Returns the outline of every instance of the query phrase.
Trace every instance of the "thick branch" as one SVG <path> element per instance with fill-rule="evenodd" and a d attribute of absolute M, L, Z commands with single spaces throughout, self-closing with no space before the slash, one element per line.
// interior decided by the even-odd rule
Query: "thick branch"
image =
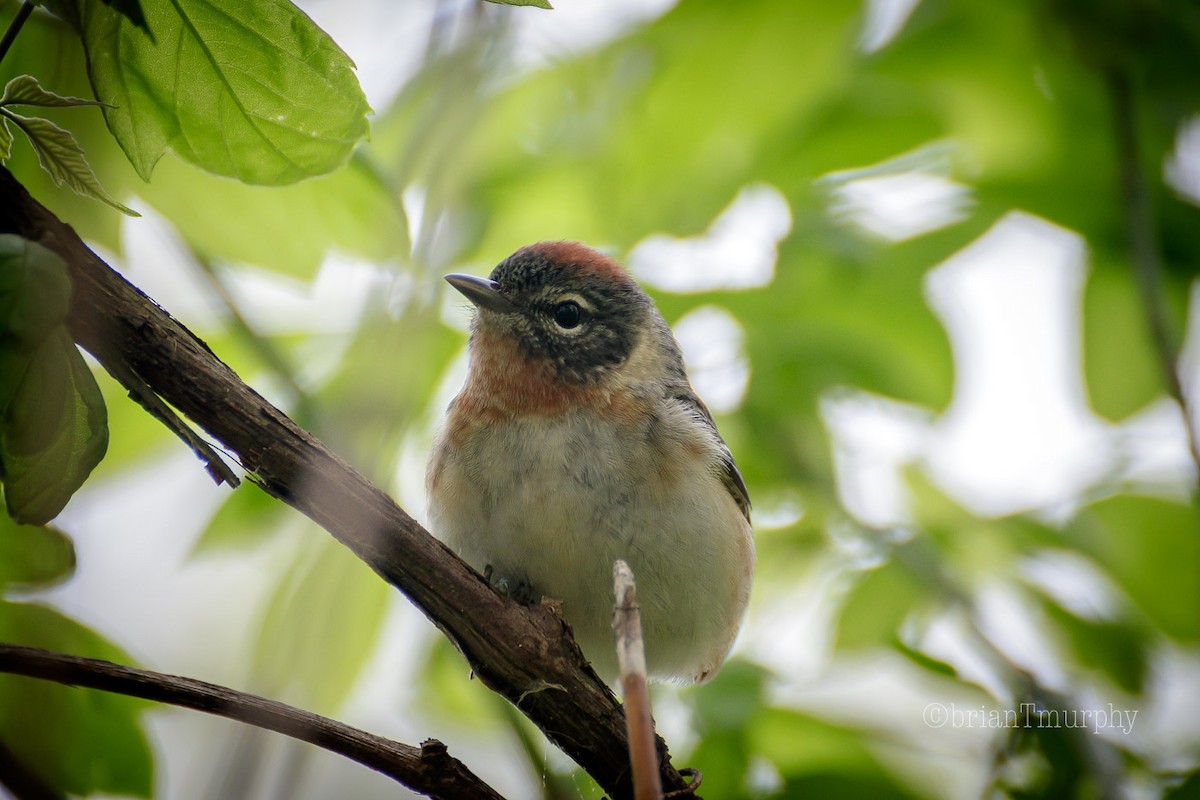
<path fill-rule="evenodd" d="M 223 443 L 266 491 L 315 520 L 387 581 L 403 591 L 459 648 L 480 681 L 512 702 L 616 799 L 631 797 L 623 712 L 614 695 L 588 666 L 549 603 L 525 608 L 502 596 L 404 512 L 393 500 L 250 388 L 198 338 L 112 270 L 79 240 L 74 231 L 33 199 L 7 170 L 0 169 L 0 232 L 12 232 L 38 242 L 61 255 L 69 263 L 75 288 L 69 324 L 75 339 L 104 365 L 126 365 L 168 402 Z M 665 790 L 684 789 L 687 783 L 664 756 L 662 778 Z"/>
<path fill-rule="evenodd" d="M 197 680 L 147 671 L 100 660 L 72 656 L 29 647 L 0 643 L 0 671 L 157 701 L 222 716 L 300 739 L 351 759 L 376 770 L 418 792 L 436 798 L 478 798 L 482 800 L 501 800 L 502 796 L 447 753 L 445 746 L 433 739 L 417 747 L 399 743 L 289 705 Z"/>

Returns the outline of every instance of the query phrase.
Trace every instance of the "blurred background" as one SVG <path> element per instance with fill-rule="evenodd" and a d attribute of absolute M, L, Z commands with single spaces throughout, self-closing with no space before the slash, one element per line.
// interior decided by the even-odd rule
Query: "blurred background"
<path fill-rule="evenodd" d="M 468 308 L 440 279 L 450 270 L 483 274 L 520 245 L 547 239 L 578 239 L 622 259 L 655 299 L 683 345 L 694 385 L 716 416 L 751 489 L 759 559 L 751 610 L 730 663 L 704 687 L 655 687 L 655 715 L 677 765 L 703 770 L 706 798 L 1200 797 L 1200 536 L 1188 423 L 1167 374 L 1176 359 L 1185 397 L 1200 381 L 1200 331 L 1190 313 L 1200 236 L 1200 5 L 1158 0 L 933 0 L 557 1 L 553 11 L 456 0 L 302 0 L 299 4 L 351 57 L 373 113 L 370 138 L 341 170 L 284 188 L 257 188 L 207 174 L 168 154 L 142 183 L 91 108 L 61 111 L 108 191 L 144 215 L 136 220 L 52 186 L 23 142 L 14 146 L 9 169 L 119 271 L 197 333 L 248 382 L 423 518 L 423 467 L 435 427 L 464 376 Z M 257 692 L 411 743 L 433 736 L 508 797 L 594 798 L 601 792 L 504 703 L 471 679 L 464 661 L 417 611 L 321 530 L 250 485 L 216 488 L 194 456 L 97 369 L 110 412 L 110 454 L 54 524 L 75 540 L 77 570 L 60 585 L 5 596 L 46 607 L 74 637 L 103 637 L 122 661 Z M 137 728 L 52 729 L 44 737 L 87 768 L 89 793 L 173 798 L 396 798 L 393 782 L 315 748 L 192 712 L 137 704 Z M 57 93 L 91 97 L 77 36 L 39 11 L 0 68 L 2 78 L 31 71 Z M 1128 256 L 1129 230 L 1150 232 L 1162 260 L 1156 281 Z M 1123 169 L 1145 183 L 1149 217 L 1135 213 Z M 3 26 L 18 4 L 0 3 Z"/>

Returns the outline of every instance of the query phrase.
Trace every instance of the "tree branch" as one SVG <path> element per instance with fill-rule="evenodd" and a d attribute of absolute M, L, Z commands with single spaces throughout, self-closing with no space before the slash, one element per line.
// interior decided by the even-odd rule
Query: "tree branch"
<path fill-rule="evenodd" d="M 29 647 L 0 643 L 0 671 L 157 701 L 225 717 L 305 741 L 368 766 L 418 792 L 436 798 L 478 798 L 482 800 L 503 800 L 501 796 L 448 753 L 443 743 L 428 739 L 420 748 L 390 740 L 286 704 L 198 680 L 142 670 L 95 659 L 77 657 Z"/>
<path fill-rule="evenodd" d="M 75 287 L 69 323 L 74 339 L 105 365 L 124 365 L 134 370 L 154 391 L 230 449 L 262 488 L 317 522 L 388 582 L 400 589 L 455 644 L 483 683 L 512 702 L 614 798 L 631 798 L 623 708 L 606 685 L 595 675 L 568 634 L 566 625 L 548 602 L 526 607 L 498 594 L 486 581 L 422 528 L 388 496 L 250 388 L 197 337 L 110 268 L 82 243 L 73 230 L 33 199 L 8 171 L 0 168 L 0 232 L 14 232 L 58 252 L 69 265 Z M 668 791 L 686 788 L 686 781 L 672 765 L 660 738 L 663 788 Z"/>

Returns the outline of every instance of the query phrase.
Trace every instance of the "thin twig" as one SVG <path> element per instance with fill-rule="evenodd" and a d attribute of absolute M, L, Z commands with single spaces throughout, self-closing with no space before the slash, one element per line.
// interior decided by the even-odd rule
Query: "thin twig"
<path fill-rule="evenodd" d="M 1190 455 L 1197 469 L 1197 480 L 1200 481 L 1200 438 L 1197 434 L 1191 409 L 1179 376 L 1177 365 L 1178 351 L 1177 336 L 1168 313 L 1164 294 L 1160 251 L 1148 184 L 1142 167 L 1137 128 L 1137 110 L 1133 89 L 1126 75 L 1115 69 L 1108 73 L 1108 88 L 1111 96 L 1121 195 L 1132 264 L 1144 311 L 1161 371 L 1170 394 L 1179 405 L 1184 417 Z"/>
<path fill-rule="evenodd" d="M 80 657 L 0 642 L 0 671 L 161 702 L 225 717 L 303 740 L 368 766 L 418 792 L 434 797 L 500 800 L 500 795 L 447 753 L 444 744 L 430 739 L 418 747 L 396 742 L 289 705 L 203 681 L 124 666 L 101 660 Z"/>
<path fill-rule="evenodd" d="M 22 4 L 13 20 L 10 24 L 3 37 L 0 41 L 0 63 L 4 59 L 21 29 L 33 12 L 35 5 L 31 0 L 26 0 Z"/>
<path fill-rule="evenodd" d="M 627 563 L 619 558 L 613 566 L 615 603 L 613 625 L 616 635 L 617 658 L 622 682 L 635 800 L 661 800 L 662 791 L 648 688 L 644 647 L 634 576 Z"/>

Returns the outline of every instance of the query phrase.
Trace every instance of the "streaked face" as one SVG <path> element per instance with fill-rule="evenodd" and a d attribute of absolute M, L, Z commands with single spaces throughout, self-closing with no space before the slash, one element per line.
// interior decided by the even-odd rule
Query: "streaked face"
<path fill-rule="evenodd" d="M 507 314 L 481 307 L 476 324 L 502 328 L 513 335 L 527 358 L 549 362 L 558 376 L 573 383 L 592 383 L 626 360 L 634 348 L 653 304 L 624 270 L 610 268 L 607 261 L 599 270 L 594 264 L 571 261 L 566 254 L 534 247 L 522 249 L 499 264 L 490 275 L 500 293 L 515 309 Z"/>

